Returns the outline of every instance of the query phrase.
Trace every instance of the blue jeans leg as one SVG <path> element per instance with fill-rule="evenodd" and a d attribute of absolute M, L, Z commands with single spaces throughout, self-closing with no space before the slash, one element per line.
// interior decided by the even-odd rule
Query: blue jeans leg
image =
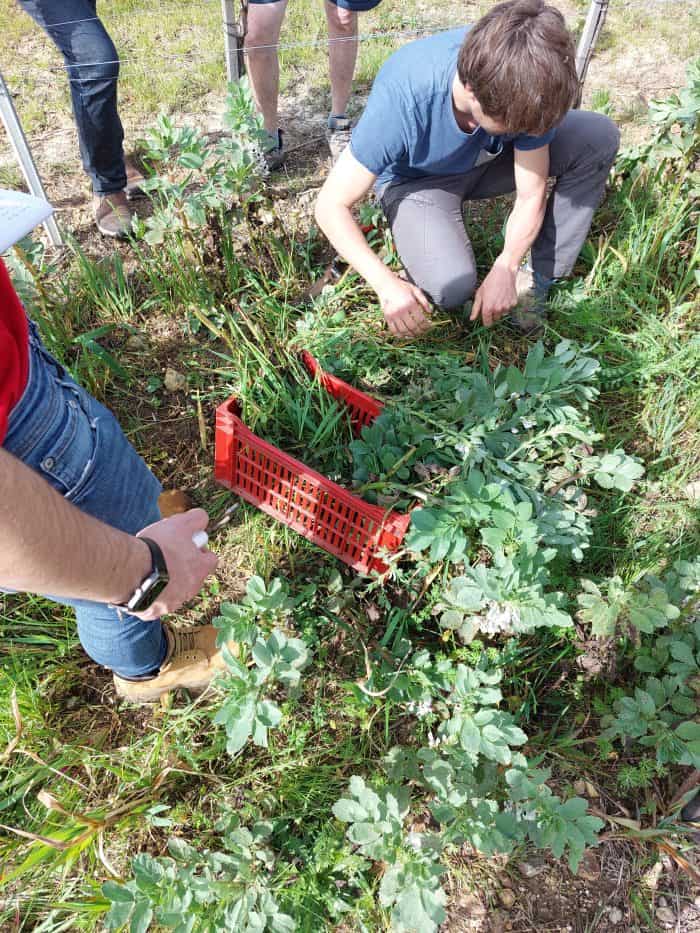
<path fill-rule="evenodd" d="M 158 503 L 161 486 L 126 438 L 114 416 L 74 381 L 42 345 L 35 327 L 30 327 L 30 370 L 27 388 L 11 414 L 3 447 L 38 473 L 75 506 L 112 526 L 132 534 L 160 518 Z M 145 622 L 106 605 L 88 601 L 58 599 L 75 608 L 79 636 L 84 649 L 97 662 L 127 679 L 153 675 L 164 661 L 167 648 L 165 633 L 159 621 Z"/>
<path fill-rule="evenodd" d="M 94 192 L 100 196 L 123 190 L 127 184 L 123 147 L 123 130 L 117 108 L 117 83 L 119 72 L 118 53 L 110 37 L 96 14 L 96 0 L 18 0 L 23 9 L 44 29 L 63 55 L 69 80 L 74 114 L 78 132 L 81 156 L 84 169 L 91 178 Z"/>

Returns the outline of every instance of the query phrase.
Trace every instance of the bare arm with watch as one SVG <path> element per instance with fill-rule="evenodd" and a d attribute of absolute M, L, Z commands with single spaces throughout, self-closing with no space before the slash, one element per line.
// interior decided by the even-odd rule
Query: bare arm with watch
<path fill-rule="evenodd" d="M 0 587 L 35 593 L 114 604 L 146 621 L 174 612 L 198 593 L 206 577 L 214 571 L 218 560 L 211 551 L 199 549 L 191 538 L 206 528 L 208 517 L 204 510 L 195 509 L 150 525 L 136 536 L 128 535 L 84 513 L 67 501 L 35 472 L 5 450 L 0 449 Z"/>

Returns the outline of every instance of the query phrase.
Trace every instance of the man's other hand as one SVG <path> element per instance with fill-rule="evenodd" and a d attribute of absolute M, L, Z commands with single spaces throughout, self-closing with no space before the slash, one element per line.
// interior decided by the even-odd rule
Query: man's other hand
<path fill-rule="evenodd" d="M 145 621 L 152 621 L 175 611 L 198 594 L 206 577 L 213 573 L 218 563 L 218 557 L 207 549 L 197 549 L 192 539 L 196 532 L 205 530 L 209 521 L 208 513 L 202 509 L 193 509 L 147 526 L 139 534 L 151 539 L 159 545 L 164 555 L 170 579 L 168 584 L 150 607 L 141 613 L 133 614 Z M 134 582 L 134 589 L 142 581 L 138 580 Z"/>
<path fill-rule="evenodd" d="M 475 294 L 470 320 L 475 321 L 481 316 L 484 326 L 490 327 L 517 304 L 516 281 L 516 273 L 511 267 L 496 260 L 491 270 Z"/>
<path fill-rule="evenodd" d="M 418 287 L 395 276 L 392 281 L 378 292 L 381 308 L 389 329 L 391 333 L 398 337 L 407 338 L 419 336 L 431 327 L 430 315 L 431 307 L 428 298 Z"/>

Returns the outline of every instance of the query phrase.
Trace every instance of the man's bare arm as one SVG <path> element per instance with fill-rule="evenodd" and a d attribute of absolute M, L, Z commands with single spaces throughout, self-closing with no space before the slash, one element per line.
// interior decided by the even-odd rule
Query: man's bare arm
<path fill-rule="evenodd" d="M 515 278 L 519 265 L 537 237 L 542 225 L 546 208 L 546 187 L 549 168 L 549 146 L 529 151 L 515 150 L 514 162 L 516 191 L 516 200 L 506 226 L 505 245 L 488 275 L 476 293 L 471 317 L 474 321 L 481 314 L 484 325 L 490 326 L 517 303 Z"/>
<path fill-rule="evenodd" d="M 315 215 L 318 224 L 338 252 L 367 281 L 377 294 L 389 329 L 398 336 L 415 336 L 428 328 L 429 322 L 426 315 L 430 314 L 430 304 L 423 292 L 415 286 L 400 279 L 382 262 L 369 246 L 352 213 L 352 207 L 368 193 L 376 177 L 355 159 L 348 147 L 341 155 L 322 187 L 316 204 Z"/>
<path fill-rule="evenodd" d="M 151 569 L 151 555 L 145 543 L 84 513 L 67 501 L 40 476 L 8 452 L 0 448 L 0 587 L 40 594 L 120 604 L 128 599 Z M 216 557 L 209 552 L 196 549 L 191 534 L 206 527 L 208 516 L 203 510 L 193 510 L 149 526 L 148 534 L 163 550 L 171 580 L 154 605 L 139 616 L 147 620 L 175 610 L 197 593 L 204 579 L 216 567 Z"/>

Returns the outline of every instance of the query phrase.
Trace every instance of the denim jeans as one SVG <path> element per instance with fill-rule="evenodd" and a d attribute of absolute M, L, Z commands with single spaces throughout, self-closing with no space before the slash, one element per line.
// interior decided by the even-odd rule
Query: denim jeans
<path fill-rule="evenodd" d="M 4 448 L 38 473 L 65 498 L 81 510 L 132 535 L 160 518 L 158 503 L 161 486 L 129 442 L 112 414 L 74 381 L 42 345 L 35 325 L 30 324 L 30 368 L 28 382 L 23 394 L 11 413 Z M 100 664 L 127 678 L 136 679 L 156 672 L 165 658 L 167 646 L 164 630 L 159 621 L 146 622 L 104 604 L 83 600 L 57 599 L 47 594 L 48 598 L 74 607 L 80 641 L 88 655 Z"/>
<path fill-rule="evenodd" d="M 123 190 L 127 184 L 123 147 L 123 130 L 117 109 L 118 52 L 96 13 L 96 0 L 18 0 L 21 7 L 44 29 L 63 55 L 69 80 L 74 114 L 77 127 L 83 167 L 91 179 L 95 194 L 102 196 Z"/>

